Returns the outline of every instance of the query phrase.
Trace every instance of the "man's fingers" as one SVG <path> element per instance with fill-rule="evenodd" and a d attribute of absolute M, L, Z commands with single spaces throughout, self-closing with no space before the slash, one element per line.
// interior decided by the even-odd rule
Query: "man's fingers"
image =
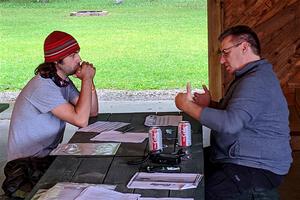
<path fill-rule="evenodd" d="M 191 86 L 190 82 L 187 82 L 186 89 L 188 95 L 191 95 Z"/>
<path fill-rule="evenodd" d="M 194 95 L 193 100 L 194 101 L 195 101 L 196 103 L 197 99 Z"/>
<path fill-rule="evenodd" d="M 197 97 L 202 95 L 196 92 L 194 92 L 194 97 Z"/>
<path fill-rule="evenodd" d="M 206 85 L 202 85 L 203 88 L 205 92 L 209 92 L 209 91 Z"/>
<path fill-rule="evenodd" d="M 191 90 L 191 86 L 190 82 L 188 82 L 186 88 L 187 92 L 186 95 L 188 100 L 190 101 L 194 100 L 192 98 Z"/>

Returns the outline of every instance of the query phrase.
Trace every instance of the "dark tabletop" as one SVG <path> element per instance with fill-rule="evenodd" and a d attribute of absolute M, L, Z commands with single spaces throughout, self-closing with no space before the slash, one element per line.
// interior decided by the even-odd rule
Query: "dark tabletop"
<path fill-rule="evenodd" d="M 27 199 L 29 199 L 40 189 L 47 189 L 59 182 L 73 182 L 84 183 L 107 184 L 117 185 L 116 191 L 134 193 L 138 193 L 145 197 L 170 197 L 193 198 L 196 200 L 204 200 L 204 180 L 201 181 L 196 189 L 190 189 L 178 191 L 160 190 L 130 189 L 126 187 L 127 183 L 136 172 L 143 171 L 149 165 L 156 165 L 149 160 L 143 163 L 129 166 L 128 161 L 136 161 L 143 160 L 148 154 L 148 138 L 142 143 L 135 144 L 133 143 L 122 143 L 119 148 L 115 156 L 58 156 L 50 167 L 34 188 Z M 183 120 L 190 121 L 192 128 L 192 147 L 190 148 L 191 158 L 182 160 L 179 165 L 183 173 L 198 173 L 203 174 L 202 127 L 198 121 L 192 119 L 183 113 L 175 113 L 133 113 L 111 114 L 100 114 L 96 117 L 90 119 L 90 123 L 97 121 L 110 121 L 129 122 L 133 129 L 129 132 L 148 132 L 149 127 L 144 126 L 145 117 L 150 114 L 165 115 L 169 114 L 176 115 L 183 115 Z M 163 134 L 163 142 L 165 147 L 163 153 L 168 155 L 178 151 L 179 147 L 176 145 L 177 127 L 161 127 Z M 76 132 L 69 143 L 91 143 L 90 139 L 99 133 Z M 169 128 L 168 133 L 165 130 Z"/>

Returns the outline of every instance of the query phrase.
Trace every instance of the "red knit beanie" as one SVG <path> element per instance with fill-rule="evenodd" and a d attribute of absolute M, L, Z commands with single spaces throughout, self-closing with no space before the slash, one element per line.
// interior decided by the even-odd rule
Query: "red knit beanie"
<path fill-rule="evenodd" d="M 80 50 L 79 44 L 77 42 L 70 34 L 63 32 L 59 31 L 55 31 L 50 34 L 49 34 L 45 40 L 44 45 L 44 54 L 45 62 L 51 62 L 58 61 L 62 59 L 79 50 Z"/>

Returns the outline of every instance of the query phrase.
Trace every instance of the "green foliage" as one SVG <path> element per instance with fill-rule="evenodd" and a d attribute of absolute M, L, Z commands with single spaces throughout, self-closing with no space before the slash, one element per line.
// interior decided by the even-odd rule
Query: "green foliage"
<path fill-rule="evenodd" d="M 97 88 L 108 89 L 126 89 L 131 90 L 184 88 L 187 81 L 191 81 L 193 85 L 199 87 L 208 82 L 207 61 L 207 32 L 206 1 L 202 0 L 126 0 L 122 3 L 117 5 L 113 0 L 49 0 L 49 3 L 40 3 L 35 0 L 0 0 L 0 91 L 9 90 L 20 90 L 32 78 L 34 69 L 43 61 L 43 43 L 46 36 L 54 30 L 61 30 L 69 33 L 77 39 L 81 47 L 81 59 L 94 63 L 97 69 L 95 81 Z M 71 12 L 80 10 L 105 10 L 109 12 L 108 16 L 102 17 L 78 17 L 70 16 Z"/>

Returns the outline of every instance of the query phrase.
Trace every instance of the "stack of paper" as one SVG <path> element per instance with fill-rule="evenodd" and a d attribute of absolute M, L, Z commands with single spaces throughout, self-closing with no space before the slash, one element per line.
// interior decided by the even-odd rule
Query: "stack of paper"
<path fill-rule="evenodd" d="M 78 183 L 64 182 L 60 182 L 62 183 L 58 183 L 48 190 L 39 190 L 37 194 L 31 199 L 36 200 L 55 200 L 59 199 L 60 200 L 73 200 L 77 197 L 87 188 L 92 186 L 98 188 L 110 190 L 113 190 L 117 187 L 113 185 L 98 184 Z"/>
<path fill-rule="evenodd" d="M 139 200 L 137 199 L 141 196 L 140 194 L 122 193 L 114 191 L 115 186 L 105 185 L 90 184 L 68 183 L 57 183 L 57 184 L 44 193 L 40 194 L 39 198 L 35 198 L 35 199 L 42 200 L 82 200 L 103 199 L 108 200 Z"/>

